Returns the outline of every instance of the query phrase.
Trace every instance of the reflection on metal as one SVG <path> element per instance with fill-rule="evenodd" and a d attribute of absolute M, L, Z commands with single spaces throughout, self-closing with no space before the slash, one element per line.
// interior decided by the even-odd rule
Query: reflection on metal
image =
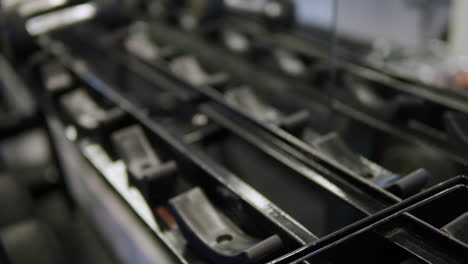
<path fill-rule="evenodd" d="M 300 59 L 300 58 L 291 52 L 285 49 L 278 49 L 274 53 L 278 60 L 278 63 L 282 70 L 283 70 L 287 73 L 293 76 L 299 76 L 306 73 L 306 66 Z"/>
<path fill-rule="evenodd" d="M 76 141 L 78 134 L 76 127 L 72 125 L 68 126 L 67 126 L 65 130 L 65 136 L 66 136 L 68 140 L 72 141 Z"/>
<path fill-rule="evenodd" d="M 93 144 L 83 144 L 84 152 L 86 156 L 90 161 L 102 174 L 106 179 L 119 193 L 148 226 L 154 230 L 159 229 L 153 215 L 151 210 L 140 192 L 135 188 L 129 187 L 128 182 L 127 171 L 124 163 L 120 160 L 115 162 L 111 161 L 109 157 L 100 146 Z"/>
<path fill-rule="evenodd" d="M 224 82 L 228 79 L 227 75 L 222 72 L 209 73 L 201 66 L 199 62 L 195 57 L 187 55 L 183 55 L 172 60 L 170 64 L 171 71 L 179 77 L 187 81 L 193 85 L 209 86 L 219 84 Z"/>
<path fill-rule="evenodd" d="M 223 32 L 223 38 L 225 43 L 228 48 L 235 52 L 245 52 L 251 47 L 250 42 L 246 36 L 237 32 L 229 30 L 227 30 Z"/>
<path fill-rule="evenodd" d="M 283 13 L 283 9 L 281 5 L 279 3 L 275 2 L 270 2 L 265 5 L 264 11 L 267 16 L 272 18 L 276 18 L 280 17 Z"/>
<path fill-rule="evenodd" d="M 151 61 L 160 58 L 160 48 L 152 43 L 145 33 L 141 31 L 138 31 L 131 35 L 126 39 L 125 44 L 127 51 L 143 59 L 149 60 Z"/>
<path fill-rule="evenodd" d="M 225 0 L 224 3 L 225 6 L 231 9 L 244 11 L 257 12 L 261 12 L 264 8 L 266 4 L 267 1 L 265 0 Z"/>
<path fill-rule="evenodd" d="M 68 1 L 69 0 L 35 0 L 31 1 L 28 1 L 23 4 L 20 5 L 18 9 L 20 15 L 24 17 L 26 17 L 43 11 L 50 10 L 57 7 L 65 5 Z"/>
<path fill-rule="evenodd" d="M 276 122 L 282 118 L 282 114 L 276 109 L 267 104 L 260 99 L 249 87 L 245 86 L 229 90 L 225 95 L 226 100 L 228 103 L 245 111 L 253 118 L 260 121 L 269 123 L 272 122 Z"/>
<path fill-rule="evenodd" d="M 64 27 L 88 20 L 94 18 L 97 12 L 97 7 L 93 4 L 83 4 L 67 8 L 54 12 L 43 15 L 38 16 L 30 19 L 26 22 L 26 29 L 31 36 L 36 36 Z"/>

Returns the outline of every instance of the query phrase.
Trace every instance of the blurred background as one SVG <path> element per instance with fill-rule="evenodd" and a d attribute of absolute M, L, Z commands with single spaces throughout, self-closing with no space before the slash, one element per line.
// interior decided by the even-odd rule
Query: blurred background
<path fill-rule="evenodd" d="M 280 128 L 315 148 L 326 135 L 338 138 L 332 145 L 323 147 L 325 155 L 345 156 L 336 162 L 363 162 L 364 174 L 381 167 L 386 177 L 365 179 L 380 188 L 388 188 L 387 181 L 396 181 L 423 167 L 429 171 L 408 194 L 392 193 L 403 199 L 466 171 L 467 132 L 468 68 L 468 0 L 131 0 L 0 0 L 0 239 L 6 246 L 0 248 L 0 264 L 5 251 L 12 252 L 17 260 L 8 264 L 43 263 L 178 263 L 163 242 L 156 239 L 139 215 L 128 212 L 128 204 L 109 190 L 109 184 L 95 179 L 101 177 L 69 141 L 98 142 L 114 156 L 107 129 L 97 136 L 86 130 L 83 134 L 76 128 L 95 114 L 97 127 L 107 115 L 126 116 L 125 124 L 135 122 L 113 104 L 91 89 L 98 82 L 91 78 L 80 80 L 45 51 L 63 52 L 63 46 L 50 44 L 44 36 L 54 36 L 82 60 L 73 60 L 72 67 L 104 76 L 139 105 L 143 112 L 164 126 L 175 137 L 187 127 L 193 129 L 212 124 L 208 117 L 200 113 L 197 98 L 187 103 L 168 92 L 149 96 L 153 83 L 164 80 L 160 86 L 177 87 L 183 82 L 212 89 L 229 103 L 250 113 L 255 121 Z M 198 146 L 216 162 L 263 188 L 301 218 L 322 237 L 360 219 L 361 215 L 335 200 L 301 182 L 297 188 L 316 198 L 312 203 L 315 211 L 308 214 L 297 205 L 302 201 L 281 190 L 289 184 L 270 184 L 270 179 L 247 178 L 264 170 L 282 179 L 283 171 L 252 149 L 229 139 L 216 146 Z M 171 79 L 143 79 L 140 75 L 150 76 L 152 71 L 121 70 L 132 63 L 119 61 L 120 55 L 156 63 Z M 249 64 L 250 68 L 223 70 L 219 63 L 225 58 L 198 59 L 210 51 L 209 44 Z M 168 41 L 157 25 L 165 25 L 176 33 L 205 41 L 206 47 L 198 49 L 189 45 L 190 41 Z M 316 103 L 314 95 L 288 95 L 298 83 L 315 93 L 332 97 L 330 101 Z M 250 215 L 230 204 L 238 205 L 239 198 L 228 197 L 230 202 L 220 205 L 241 222 Z M 185 248 L 186 242 L 180 233 L 173 234 L 170 226 L 166 231 L 171 250 Z M 162 222 L 157 212 L 144 211 L 150 202 L 126 189 L 135 206 Z M 290 114 L 310 107 L 301 127 L 288 130 L 282 121 L 288 117 L 300 123 L 301 115 Z M 87 90 L 92 96 L 77 98 L 74 105 L 62 99 L 72 90 Z M 278 79 L 257 78 L 255 70 L 263 66 Z M 252 92 L 262 81 L 267 89 L 287 83 L 284 90 Z M 341 101 L 361 111 L 367 119 L 339 106 Z M 182 258 L 201 260 L 195 251 L 183 252 Z M 216 189 L 210 195 L 216 197 L 226 195 Z M 229 76 L 237 70 L 245 79 Z M 193 50 L 187 53 L 183 44 Z M 84 60 L 90 68 L 82 66 Z M 45 96 L 44 91 L 54 96 Z"/>

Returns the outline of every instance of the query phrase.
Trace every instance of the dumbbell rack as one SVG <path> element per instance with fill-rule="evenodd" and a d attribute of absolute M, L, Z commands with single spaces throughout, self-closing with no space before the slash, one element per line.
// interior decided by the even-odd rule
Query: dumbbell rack
<path fill-rule="evenodd" d="M 390 243 L 399 256 L 387 263 L 403 263 L 412 257 L 431 263 L 462 263 L 466 256 L 466 245 L 425 222 L 424 213 L 412 215 L 421 204 L 435 200 L 453 189 L 462 189 L 467 180 L 463 177 L 453 179 L 403 201 L 396 196 L 364 179 L 359 175 L 302 142 L 280 126 L 267 124 L 254 119 L 246 112 L 228 103 L 218 91 L 201 86 L 192 85 L 176 77 L 162 64 L 147 64 L 118 49 L 106 51 L 92 40 L 84 40 L 74 44 L 73 35 L 81 29 L 68 30 L 39 38 L 39 44 L 50 56 L 49 60 L 60 63 L 72 77 L 72 85 L 61 91 L 49 92 L 51 114 L 58 117 L 64 125 L 69 139 L 110 185 L 136 213 L 149 228 L 182 263 L 208 262 L 221 263 L 237 263 L 232 254 L 227 254 L 222 246 L 207 249 L 202 244 L 211 239 L 197 232 L 197 224 L 182 216 L 191 212 L 178 209 L 173 197 L 186 197 L 195 188 L 202 189 L 210 201 L 200 200 L 202 204 L 212 203 L 200 209 L 227 216 L 242 229 L 256 238 L 257 245 L 274 237 L 282 242 L 267 245 L 264 254 L 248 254 L 247 261 L 282 263 L 313 263 L 318 260 L 344 261 L 327 252 L 354 252 L 346 242 L 367 246 L 366 242 L 358 239 L 364 234 L 385 245 Z M 356 215 L 349 221 L 335 221 L 326 231 L 314 230 L 313 223 L 305 223 L 296 217 L 306 219 L 300 211 L 307 213 L 307 200 L 295 207 L 283 201 L 271 191 L 237 171 L 227 163 L 220 162 L 209 150 L 212 144 L 217 145 L 220 138 L 233 138 L 234 142 L 245 144 L 254 152 L 259 152 L 270 163 L 278 164 L 286 178 L 298 179 L 282 189 L 286 192 L 296 185 L 305 185 L 328 205 Z M 119 150 L 112 134 L 126 132 L 129 127 L 141 132 L 132 135 L 142 142 L 143 161 L 148 160 L 154 163 L 151 152 L 156 152 L 156 167 L 175 162 L 170 172 L 147 178 L 130 169 L 131 158 L 125 158 L 126 149 Z M 99 112 L 96 125 L 88 126 L 78 117 L 83 114 L 93 117 L 96 113 L 87 113 L 68 104 L 70 95 L 76 96 L 76 91 L 89 96 L 77 96 L 94 102 L 91 108 Z M 164 107 L 151 105 L 151 98 L 158 97 L 176 101 L 175 105 Z M 176 36 L 167 28 L 155 26 L 162 36 Z M 368 264 L 375 262 L 377 256 L 369 254 Z M 230 243 L 220 237 L 216 237 L 218 244 Z M 125 87 L 126 78 L 131 78 L 132 87 Z M 188 230 L 196 233 L 195 237 L 188 235 Z M 169 179 L 167 183 L 153 177 Z M 308 193 L 298 198 L 311 198 Z M 174 209 L 172 213 L 167 210 L 171 205 Z M 233 234 L 240 232 L 233 227 Z M 253 178 L 267 176 L 259 174 Z"/>

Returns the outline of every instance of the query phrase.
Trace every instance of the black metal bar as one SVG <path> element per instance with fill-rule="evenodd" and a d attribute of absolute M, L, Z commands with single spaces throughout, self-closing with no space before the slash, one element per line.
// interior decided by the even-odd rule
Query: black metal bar
<path fill-rule="evenodd" d="M 361 198 L 355 200 L 362 200 L 370 203 L 373 200 L 378 200 L 375 205 L 369 206 L 367 210 L 363 205 L 356 205 L 363 211 L 369 214 L 374 213 L 386 207 L 399 201 L 398 198 L 383 190 L 361 179 L 360 175 L 355 175 L 340 164 L 326 157 L 322 154 L 278 127 L 269 126 L 251 119 L 248 114 L 239 109 L 232 107 L 225 102 L 223 96 L 218 92 L 207 87 L 193 86 L 180 81 L 174 77 L 166 76 L 158 72 L 159 70 L 166 74 L 170 74 L 166 68 L 165 70 L 161 64 L 151 64 L 158 68 L 153 70 L 153 78 L 164 79 L 166 84 L 168 79 L 172 80 L 182 87 L 186 87 L 201 93 L 215 101 L 222 106 L 231 115 L 238 116 L 238 118 L 250 123 L 256 128 L 249 131 L 257 130 L 261 131 L 270 138 L 270 142 L 279 142 L 271 145 L 274 146 L 281 152 L 286 153 L 280 155 L 285 156 L 292 155 L 299 158 L 301 164 L 307 163 L 311 167 L 316 169 L 320 168 L 320 173 L 334 174 L 336 179 L 342 178 L 340 181 L 342 186 L 352 183 L 362 189 L 364 193 L 373 193 L 365 198 L 366 195 L 360 195 L 358 191 L 353 193 Z M 132 72 L 139 72 L 135 65 L 139 65 L 140 68 L 148 66 L 137 62 L 124 65 L 130 68 L 133 68 Z M 113 58 L 120 58 L 122 63 L 129 60 L 123 57 L 112 55 Z M 122 54 L 122 51 L 112 50 L 112 54 Z M 238 130 L 236 133 L 242 137 L 246 134 Z M 334 192 L 335 188 L 329 188 L 328 191 Z M 264 79 L 268 78 L 269 74 L 264 74 Z M 255 136 L 260 140 L 264 136 Z M 93 45 L 97 49 L 103 49 Z M 321 187 L 328 187 L 326 184 Z M 314 160 L 319 163 L 314 163 Z M 165 31 L 162 33 L 169 33 Z M 268 144 L 263 145 L 268 146 Z"/>
<path fill-rule="evenodd" d="M 256 191 L 242 181 L 235 175 L 229 172 L 199 150 L 190 147 L 173 135 L 162 126 L 149 117 L 146 112 L 120 94 L 118 90 L 107 84 L 97 76 L 88 70 L 85 62 L 77 63 L 76 59 L 63 48 L 59 49 L 50 49 L 50 47 L 56 47 L 58 42 L 52 40 L 44 36 L 40 42 L 43 48 L 48 51 L 58 59 L 64 66 L 75 74 L 80 79 L 131 115 L 143 125 L 174 148 L 174 150 L 184 156 L 240 197 L 246 202 L 263 214 L 267 218 L 301 244 L 308 244 L 316 240 L 316 237 L 294 220 Z"/>

